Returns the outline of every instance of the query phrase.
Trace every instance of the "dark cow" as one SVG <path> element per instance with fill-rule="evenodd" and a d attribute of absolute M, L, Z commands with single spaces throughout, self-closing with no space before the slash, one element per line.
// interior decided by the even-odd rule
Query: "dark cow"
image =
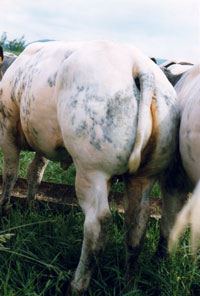
<path fill-rule="evenodd" d="M 3 51 L 3 47 L 1 45 L 0 48 L 0 80 L 1 80 L 5 72 L 9 66 L 13 63 L 17 56 L 16 55 L 12 53 L 6 52 Z"/>
<path fill-rule="evenodd" d="M 0 63 L 2 63 L 4 57 L 3 53 L 3 49 L 1 45 L 0 48 Z"/>
<path fill-rule="evenodd" d="M 87 290 L 94 265 L 105 245 L 107 234 L 108 223 L 111 217 L 108 201 L 108 195 L 111 180 L 114 175 L 123 175 L 126 187 L 125 210 L 125 218 L 127 230 L 126 241 L 128 254 L 127 259 L 127 273 L 132 280 L 135 273 L 135 266 L 143 240 L 149 215 L 149 194 L 161 171 L 167 167 L 173 156 L 176 145 L 176 135 L 178 130 L 179 110 L 175 91 L 159 67 L 132 45 L 116 44 L 104 41 L 92 41 L 77 43 L 50 42 L 46 43 L 34 43 L 27 47 L 6 72 L 0 84 L 0 143 L 3 153 L 3 191 L 1 201 L 2 205 L 9 201 L 11 192 L 15 183 L 18 171 L 19 155 L 22 149 L 36 151 L 36 156 L 29 168 L 28 179 L 30 192 L 34 192 L 34 187 L 41 178 L 47 159 L 58 161 L 65 167 L 73 160 L 76 168 L 76 194 L 85 215 L 84 230 L 84 237 L 81 255 L 71 286 L 75 291 L 82 292 Z M 34 196 L 30 193 L 29 198 Z"/>
<path fill-rule="evenodd" d="M 0 80 L 1 80 L 6 71 L 10 65 L 14 62 L 17 57 L 15 54 L 7 52 L 4 52 L 3 54 L 3 58 L 1 63 L 0 64 Z"/>

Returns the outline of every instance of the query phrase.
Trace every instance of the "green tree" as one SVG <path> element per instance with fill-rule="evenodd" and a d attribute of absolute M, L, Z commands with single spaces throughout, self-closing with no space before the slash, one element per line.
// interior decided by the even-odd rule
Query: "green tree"
<path fill-rule="evenodd" d="M 24 34 L 23 36 L 17 39 L 15 39 L 13 40 L 8 42 L 7 48 L 12 51 L 22 51 L 25 47 L 25 39 Z"/>
<path fill-rule="evenodd" d="M 0 39 L 0 45 L 3 47 L 5 47 L 7 39 L 7 35 L 6 32 L 3 32 Z"/>
<path fill-rule="evenodd" d="M 9 41 L 7 37 L 7 33 L 5 32 L 3 32 L 0 38 L 0 45 L 4 48 L 11 51 L 20 52 L 25 48 L 25 39 L 24 34 L 22 37 L 14 39 L 10 41 Z"/>

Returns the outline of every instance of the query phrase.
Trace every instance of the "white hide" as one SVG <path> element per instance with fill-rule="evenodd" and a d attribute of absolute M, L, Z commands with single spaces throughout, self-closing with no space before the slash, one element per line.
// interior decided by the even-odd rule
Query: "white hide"
<path fill-rule="evenodd" d="M 150 106 L 153 92 L 157 98 L 165 96 L 171 100 L 170 105 L 175 104 L 175 93 L 158 67 L 134 47 L 129 45 L 118 45 L 101 41 L 95 42 L 75 43 L 50 42 L 45 44 L 35 43 L 26 48 L 6 74 L 2 84 L 4 91 L 2 103 L 8 104 L 13 115 L 9 124 L 14 126 L 20 120 L 26 140 L 31 148 L 52 160 L 60 160 L 60 153 L 56 153 L 56 147 L 65 147 L 74 153 L 74 148 L 70 148 L 71 141 L 64 141 L 67 136 L 61 134 L 61 126 L 63 127 L 62 134 L 66 133 L 66 129 L 74 119 L 77 127 L 75 132 L 79 133 L 83 119 L 87 121 L 88 127 L 79 137 L 73 135 L 74 145 L 84 151 L 90 158 L 93 153 L 98 164 L 98 154 L 100 154 L 100 163 L 103 154 L 110 172 L 110 163 L 114 161 L 116 169 L 112 168 L 110 173 L 121 174 L 127 170 L 136 171 L 140 163 L 141 151 L 149 140 L 152 131 Z M 84 100 L 86 90 L 89 96 L 102 98 L 103 102 L 90 100 L 89 107 L 95 115 L 98 111 L 99 120 L 105 115 L 107 103 L 112 105 L 112 96 L 119 97 L 118 105 L 123 103 L 123 108 L 113 123 L 116 129 L 111 136 L 113 144 L 107 138 L 103 139 L 103 149 L 100 153 L 97 148 L 99 139 L 104 136 L 102 127 L 97 124 L 94 131 L 96 139 L 92 145 L 92 131 L 88 135 L 88 130 L 92 128 L 92 119 L 83 117 L 80 100 Z M 161 105 L 161 101 L 157 99 L 158 109 L 157 120 L 159 124 L 171 117 L 167 104 Z M 165 124 L 160 124 L 160 141 L 163 147 L 170 136 L 166 131 L 174 126 L 169 120 L 167 129 Z M 76 119 L 72 115 L 73 111 L 66 97 L 72 98 L 76 94 L 78 98 L 78 105 L 75 111 Z M 133 83 L 133 77 L 139 77 L 143 75 L 140 82 L 144 81 L 144 86 L 140 95 Z M 4 144 L 4 138 L 0 136 L 0 145 Z M 83 144 L 86 139 L 89 145 L 84 148 Z M 137 130 L 136 114 L 139 113 Z M 83 86 L 85 91 L 77 90 Z M 123 163 L 118 164 L 120 156 Z M 128 105 L 122 102 L 126 98 Z M 115 155 L 111 153 L 114 146 Z M 161 158 L 164 163 L 166 157 Z M 138 110 L 137 101 L 140 101 Z M 84 133 L 89 136 L 85 138 Z M 79 150 L 78 155 L 82 154 Z M 13 100 L 7 99 L 12 97 Z"/>
<path fill-rule="evenodd" d="M 178 213 L 174 227 L 172 229 L 170 234 L 168 247 L 170 252 L 177 246 L 178 240 L 183 232 L 186 228 L 188 226 L 192 227 L 191 228 L 191 250 L 192 254 L 196 254 L 198 248 L 200 244 L 200 217 L 199 219 L 200 213 L 200 181 L 199 181 L 195 189 L 191 198 L 190 199 L 179 213 Z"/>
<path fill-rule="evenodd" d="M 96 262 L 100 251 L 105 247 L 107 228 L 111 215 L 108 203 L 108 195 L 111 179 L 114 175 L 128 173 L 124 176 L 127 186 L 127 198 L 126 221 L 130 221 L 134 217 L 135 224 L 127 222 L 128 243 L 130 248 L 136 248 L 140 249 L 149 215 L 148 195 L 159 173 L 167 166 L 173 155 L 176 145 L 175 136 L 177 132 L 179 113 L 177 105 L 176 93 L 161 70 L 152 61 L 131 45 L 115 44 L 104 41 L 93 41 L 77 43 L 49 42 L 45 44 L 35 43 L 26 48 L 6 72 L 0 84 L 0 144 L 2 148 L 4 160 L 4 186 L 2 199 L 8 199 L 17 177 L 20 149 L 31 149 L 37 152 L 37 156 L 28 171 L 30 176 L 34 166 L 43 160 L 39 172 L 38 183 L 41 179 L 41 174 L 46 163 L 43 157 L 60 162 L 64 164 L 69 161 L 69 153 L 76 167 L 76 193 L 80 204 L 85 214 L 84 231 L 84 237 L 81 256 L 72 284 L 73 289 L 80 292 L 87 290 L 93 267 L 92 262 Z M 137 88 L 135 78 L 139 79 L 141 91 Z M 129 170 L 135 174 L 128 174 Z M 136 260 L 139 252 L 136 252 Z"/>
<path fill-rule="evenodd" d="M 197 64 L 184 74 L 175 87 L 178 97 L 178 101 L 181 108 L 181 121 L 179 139 L 180 137 L 180 152 L 184 168 L 189 178 L 194 185 L 198 184 L 191 198 L 179 214 L 176 221 L 169 238 L 169 249 L 172 250 L 178 240 L 186 225 L 190 225 L 192 234 L 191 235 L 192 250 L 196 251 L 200 238 L 200 184 L 199 182 L 200 178 L 200 111 L 200 64 Z"/>

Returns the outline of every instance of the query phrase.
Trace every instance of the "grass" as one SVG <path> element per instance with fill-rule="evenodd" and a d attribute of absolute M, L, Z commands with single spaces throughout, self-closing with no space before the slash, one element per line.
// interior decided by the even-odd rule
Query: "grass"
<path fill-rule="evenodd" d="M 66 289 L 72 277 L 79 260 L 83 236 L 83 229 L 84 215 L 79 208 L 66 209 L 65 207 L 59 209 L 55 208 L 50 208 L 48 204 L 38 203 L 32 211 L 23 208 L 18 200 L 10 209 L 7 216 L 1 217 L 0 238 L 0 296 L 63 296 Z M 165 296 L 200 295 L 200 271 L 198 265 L 195 265 L 189 253 L 188 240 L 188 233 L 182 238 L 181 246 L 176 253 L 166 260 L 154 256 L 159 238 L 159 220 L 150 219 L 148 225 L 146 239 L 138 263 L 138 273 L 134 284 L 130 292 L 125 291 L 126 286 L 124 277 L 125 263 L 125 252 L 124 238 L 125 234 L 124 223 L 124 216 L 116 211 L 112 211 L 112 222 L 109 228 L 108 242 L 97 266 L 94 271 L 89 288 L 88 295 L 97 296 L 103 295 L 108 296 L 129 296 L 133 295 L 140 296 Z M 74 184 L 75 168 L 70 166 L 70 171 L 65 172 L 61 170 L 58 164 L 50 162 L 45 172 L 44 180 L 59 183 Z M 20 177 L 26 177 L 26 167 L 32 157 L 32 153 L 22 153 L 20 157 Z M 156 196 L 160 194 L 158 185 L 155 185 L 151 195 Z M 123 190 L 123 183 L 115 185 L 117 190 Z"/>
<path fill-rule="evenodd" d="M 31 211 L 24 211 L 19 204 L 15 204 L 15 208 L 10 209 L 8 216 L 1 219 L 1 228 L 0 235 L 8 234 L 12 234 L 0 248 L 0 296 L 23 296 L 27 295 L 40 296 L 63 295 L 75 270 L 79 259 L 82 241 L 82 236 L 84 216 L 78 208 L 53 210 L 49 208 L 48 204 L 43 205 L 43 210 L 38 207 Z M 126 296 L 135 295 L 151 295 L 168 296 L 199 295 L 200 291 L 200 272 L 198 266 L 193 263 L 192 259 L 189 255 L 188 242 L 188 235 L 185 235 L 180 248 L 177 253 L 167 260 L 157 258 L 153 256 L 156 249 L 159 236 L 159 220 L 150 219 L 148 226 L 146 239 L 138 264 L 138 274 L 134 285 L 129 293 L 125 292 L 126 285 L 124 279 L 125 257 L 124 234 L 125 236 L 124 223 L 124 216 L 113 210 L 112 215 L 113 220 L 109 228 L 109 238 L 103 255 L 94 271 L 89 289 L 88 295 L 122 295 Z"/>
<path fill-rule="evenodd" d="M 9 52 L 14 54 L 18 56 L 21 52 L 22 51 L 12 51 L 7 49 L 3 51 L 8 52 Z"/>

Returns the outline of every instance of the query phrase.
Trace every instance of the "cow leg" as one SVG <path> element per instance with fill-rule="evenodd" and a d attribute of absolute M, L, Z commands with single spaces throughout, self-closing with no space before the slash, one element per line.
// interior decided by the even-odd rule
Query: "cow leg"
<path fill-rule="evenodd" d="M 36 193 L 39 185 L 40 185 L 45 169 L 48 163 L 48 160 L 44 157 L 37 153 L 36 152 L 34 158 L 31 162 L 28 167 L 27 172 L 28 191 L 27 196 L 27 201 L 30 205 L 31 206 L 32 205 L 35 198 Z"/>
<path fill-rule="evenodd" d="M 7 145 L 6 145 L 2 147 L 3 157 L 3 178 L 2 195 L 0 201 L 0 206 L 5 206 L 5 205 L 10 203 L 10 196 L 16 181 L 17 180 L 19 163 L 19 156 L 20 152 L 19 148 L 12 144 L 7 142 Z"/>
<path fill-rule="evenodd" d="M 155 181 L 155 178 L 141 177 L 137 177 L 126 175 L 125 178 L 126 191 L 125 200 L 125 223 L 127 231 L 126 236 L 127 255 L 126 276 L 130 285 L 134 279 L 136 271 L 136 265 L 139 254 L 142 246 L 146 231 L 147 224 L 149 217 L 150 213 L 149 200 L 149 195 Z"/>
<path fill-rule="evenodd" d="M 87 290 L 93 269 L 97 261 L 102 250 L 104 249 L 107 237 L 107 230 L 111 215 L 108 202 L 108 186 L 107 177 L 103 173 L 95 171 L 89 171 L 82 172 L 76 167 L 77 172 L 76 179 L 76 193 L 81 207 L 85 215 L 84 230 L 84 236 L 80 260 L 77 269 L 76 269 L 74 278 L 71 284 L 72 290 L 81 293 Z"/>
<path fill-rule="evenodd" d="M 182 208 L 184 204 L 187 199 L 188 193 L 190 190 L 190 185 L 186 179 L 184 180 L 183 178 L 183 182 L 181 187 L 179 186 L 177 187 L 175 183 L 174 187 L 172 186 L 165 186 L 165 184 L 161 183 L 162 201 L 162 215 L 160 223 L 160 239 L 158 245 L 158 249 L 156 255 L 158 255 L 162 257 L 166 257 L 168 254 L 167 248 L 169 235 L 173 226 L 174 225 L 177 214 Z"/>
<path fill-rule="evenodd" d="M 182 208 L 187 197 L 188 192 L 175 192 L 171 193 L 162 191 L 162 215 L 160 223 L 160 239 L 158 245 L 158 249 L 156 255 L 158 255 L 162 257 L 166 257 L 168 254 L 167 247 L 169 235 L 172 228 L 174 224 L 177 214 Z"/>
<path fill-rule="evenodd" d="M 187 198 L 188 194 L 193 187 L 188 178 L 182 166 L 182 162 L 181 161 L 179 153 L 173 162 L 166 171 L 161 174 L 159 182 L 160 182 L 160 186 L 162 195 L 162 215 L 160 223 L 160 239 L 158 245 L 158 249 L 156 255 L 163 257 L 168 255 L 167 247 L 169 235 L 172 228 L 174 224 L 177 214 L 182 208 Z"/>

